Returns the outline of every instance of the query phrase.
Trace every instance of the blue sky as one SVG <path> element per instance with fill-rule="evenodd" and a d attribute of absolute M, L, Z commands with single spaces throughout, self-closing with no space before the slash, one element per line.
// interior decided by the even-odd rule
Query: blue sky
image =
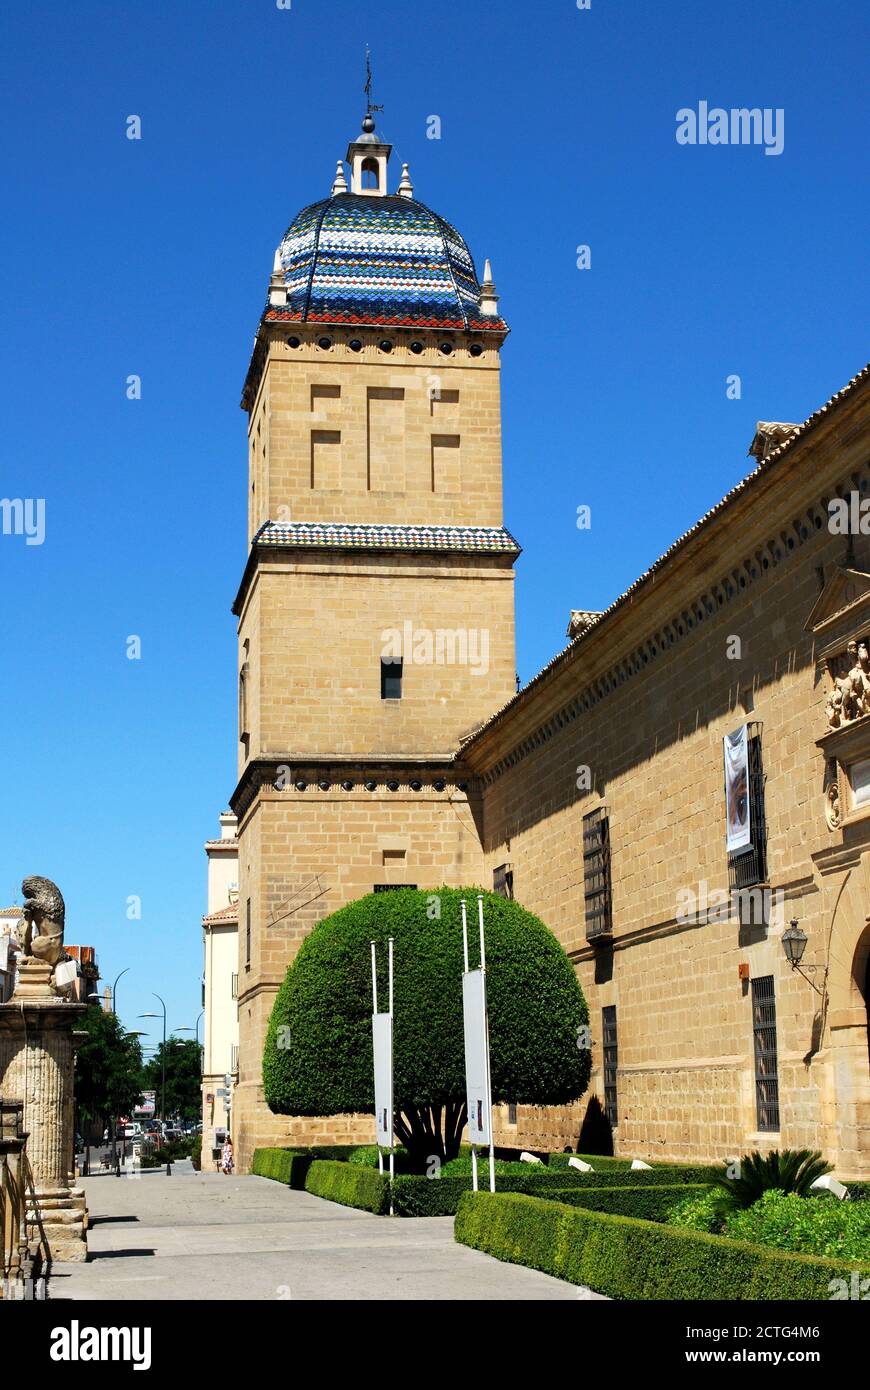
<path fill-rule="evenodd" d="M 364 45 L 372 45 L 380 128 L 394 144 L 393 184 L 408 159 L 417 196 L 458 224 L 479 264 L 489 255 L 512 334 L 503 353 L 506 521 L 525 549 L 518 566 L 518 670 L 525 681 L 561 647 L 571 607 L 603 608 L 744 474 L 756 419 L 803 420 L 866 361 L 866 122 L 861 100 L 868 32 L 861 6 L 840 0 L 593 2 L 585 12 L 572 0 L 411 5 L 404 0 L 293 0 L 289 11 L 268 0 L 153 0 L 147 5 L 47 2 L 4 7 L 0 31 L 0 110 L 3 158 L 0 497 L 46 498 L 45 544 L 0 535 L 4 835 L 0 844 L 0 907 L 13 901 L 24 872 L 55 877 L 68 899 L 68 939 L 95 944 L 109 982 L 124 968 L 119 1011 L 131 1028 L 158 991 L 167 1000 L 169 1028 L 194 1025 L 198 1011 L 206 840 L 235 783 L 235 628 L 229 609 L 245 562 L 245 421 L 238 400 L 276 243 L 298 208 L 328 193 L 336 161 L 360 126 Z M 783 109 L 785 148 L 677 145 L 676 110 L 699 105 Z M 141 375 L 142 400 L 126 400 L 125 381 Z M 142 140 L 126 139 L 128 115 L 142 117 Z M 592 507 L 592 529 L 576 529 L 579 505 Z M 129 896 L 142 898 L 142 920 L 126 920 Z M 591 247 L 591 269 L 577 270 L 577 246 Z M 141 638 L 142 660 L 126 659 L 129 636 Z M 427 117 L 441 117 L 441 140 L 427 139 Z M 740 376 L 741 399 L 727 399 L 726 378 Z"/>

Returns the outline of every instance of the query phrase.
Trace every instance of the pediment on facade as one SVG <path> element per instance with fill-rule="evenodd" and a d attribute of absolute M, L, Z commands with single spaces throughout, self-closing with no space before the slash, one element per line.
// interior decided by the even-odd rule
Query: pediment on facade
<path fill-rule="evenodd" d="M 841 635 L 850 636 L 855 622 L 866 621 L 870 616 L 870 573 L 846 567 L 838 567 L 829 574 L 805 624 L 805 630 L 813 632 L 826 646 L 829 641 L 835 642 Z"/>

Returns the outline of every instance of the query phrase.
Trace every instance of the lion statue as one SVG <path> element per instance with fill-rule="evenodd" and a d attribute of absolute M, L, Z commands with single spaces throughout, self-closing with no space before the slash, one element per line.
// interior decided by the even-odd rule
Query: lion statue
<path fill-rule="evenodd" d="M 23 914 L 26 924 L 23 946 L 24 958 L 32 957 L 54 967 L 64 958 L 64 938 L 65 904 L 59 889 L 52 881 L 40 876 L 30 876 L 23 881 L 22 891 L 24 895 Z"/>

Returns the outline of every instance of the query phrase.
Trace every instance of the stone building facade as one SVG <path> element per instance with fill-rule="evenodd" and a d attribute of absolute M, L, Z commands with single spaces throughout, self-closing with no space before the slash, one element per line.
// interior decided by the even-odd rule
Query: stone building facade
<path fill-rule="evenodd" d="M 239 825 L 239 1073 L 232 1115 L 238 1161 L 243 1170 L 260 1143 L 372 1139 L 370 1116 L 297 1121 L 269 1113 L 259 1068 L 274 995 L 301 940 L 319 918 L 377 886 L 487 883 L 511 892 L 554 930 L 574 961 L 592 1011 L 593 1097 L 610 1116 L 615 1151 L 643 1157 L 713 1158 L 750 1147 L 821 1146 L 845 1176 L 870 1173 L 870 1074 L 867 1040 L 868 883 L 870 838 L 862 781 L 870 752 L 862 700 L 848 686 L 870 591 L 870 535 L 833 528 L 830 499 L 867 493 L 867 377 L 863 374 L 802 425 L 761 425 L 752 446 L 756 469 L 603 614 L 573 613 L 568 647 L 520 693 L 515 693 L 513 566 L 520 549 L 502 520 L 499 361 L 506 333 L 488 263 L 481 282 L 460 233 L 415 198 L 406 166 L 396 195 L 387 193 L 388 149 L 368 116 L 330 195 L 297 216 L 279 247 L 242 400 L 249 419 L 248 561 L 235 604 L 239 639 L 239 781 L 231 803 Z M 500 1141 L 526 1147 L 581 1147 L 591 1097 L 561 1111 L 500 1108 Z M 740 855 L 726 851 L 722 738 L 746 726 L 754 844 Z M 799 970 L 786 960 L 782 930 L 793 917 L 808 939 Z"/>

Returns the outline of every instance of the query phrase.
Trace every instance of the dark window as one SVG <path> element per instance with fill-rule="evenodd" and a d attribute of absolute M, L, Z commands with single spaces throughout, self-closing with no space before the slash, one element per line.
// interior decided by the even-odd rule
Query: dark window
<path fill-rule="evenodd" d="M 379 892 L 396 891 L 400 889 L 417 889 L 417 884 L 406 884 L 379 884 L 373 885 L 373 892 Z"/>
<path fill-rule="evenodd" d="M 250 968 L 251 958 L 251 900 L 247 898 L 246 905 L 246 922 L 245 945 L 245 965 Z"/>
<path fill-rule="evenodd" d="M 381 658 L 381 700 L 402 698 L 402 685 L 403 663 L 402 658 Z"/>
<path fill-rule="evenodd" d="M 237 1000 L 238 996 L 239 978 L 237 973 L 233 973 L 231 977 L 231 997 Z"/>
<path fill-rule="evenodd" d="M 611 869 L 609 818 L 607 809 L 603 807 L 583 817 L 583 848 L 586 936 L 589 941 L 599 938 L 609 938 L 612 934 Z"/>
<path fill-rule="evenodd" d="M 767 882 L 765 804 L 761 741 L 761 723 L 755 722 L 748 725 L 748 764 L 749 782 L 748 789 L 751 841 L 749 845 L 728 855 L 729 885 L 732 892 Z"/>
<path fill-rule="evenodd" d="M 616 1128 L 618 1124 L 617 1081 L 618 1051 L 616 1006 L 606 1006 L 602 1010 L 603 1060 L 604 1082 L 605 1114 L 612 1128 Z"/>
<path fill-rule="evenodd" d="M 517 1126 L 517 1105 L 514 1103 L 509 1103 L 508 1108 L 508 1124 L 512 1126 Z"/>
<path fill-rule="evenodd" d="M 505 864 L 495 869 L 493 875 L 493 892 L 505 898 L 513 900 L 513 873 L 511 864 Z"/>
<path fill-rule="evenodd" d="M 780 1131 L 778 1080 L 776 1010 L 773 976 L 763 976 L 751 981 L 752 993 L 757 1127 L 759 1131 Z"/>

